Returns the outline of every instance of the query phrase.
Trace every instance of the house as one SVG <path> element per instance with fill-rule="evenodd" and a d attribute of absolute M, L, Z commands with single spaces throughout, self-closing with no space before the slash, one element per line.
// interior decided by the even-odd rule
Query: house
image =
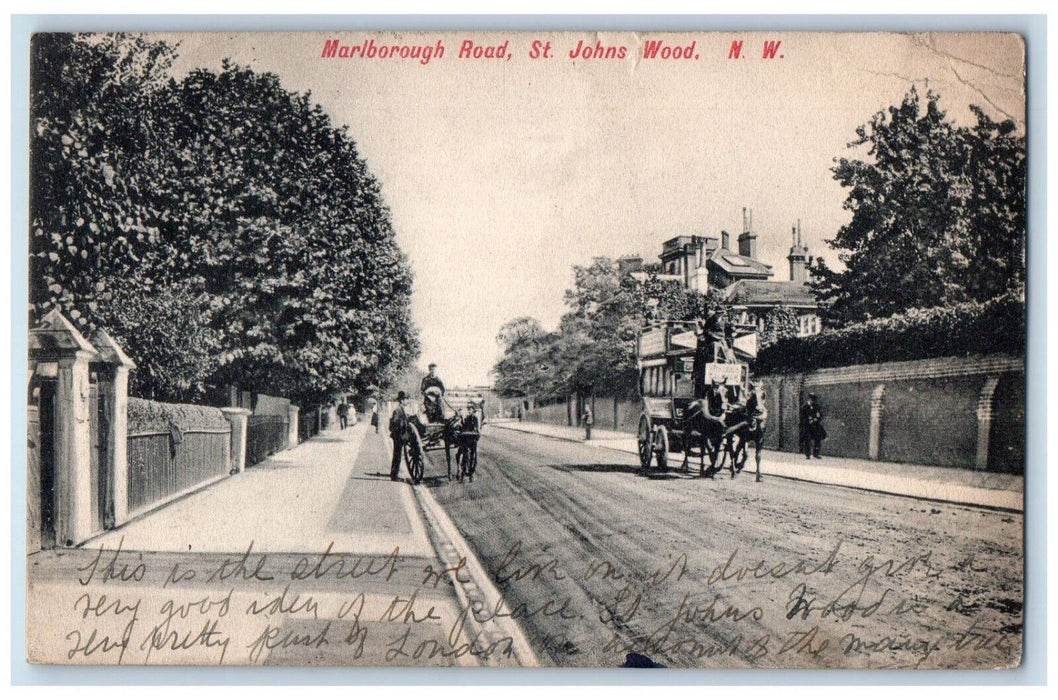
<path fill-rule="evenodd" d="M 798 335 L 811 335 L 821 331 L 817 301 L 808 284 L 808 269 L 812 261 L 806 246 L 802 244 L 800 220 L 792 230 L 792 244 L 789 255 L 789 280 L 775 280 L 773 267 L 757 259 L 757 234 L 752 225 L 752 212 L 743 208 L 743 231 L 737 238 L 738 252 L 730 247 L 730 233 L 722 230 L 719 237 L 683 235 L 665 241 L 660 257 L 662 267 L 658 278 L 678 281 L 688 289 L 704 293 L 711 288 L 720 291 L 734 312 L 736 321 L 763 329 L 768 312 L 779 306 L 787 306 L 798 316 Z M 619 261 L 622 270 L 637 268 L 634 257 Z"/>

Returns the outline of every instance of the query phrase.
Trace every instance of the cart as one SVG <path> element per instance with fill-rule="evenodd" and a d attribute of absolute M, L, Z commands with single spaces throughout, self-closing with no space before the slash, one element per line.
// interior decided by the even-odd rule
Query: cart
<path fill-rule="evenodd" d="M 443 407 L 442 420 L 430 422 L 417 414 L 408 419 L 408 433 L 404 448 L 404 459 L 413 484 L 419 484 L 423 480 L 428 452 L 444 451 L 446 463 L 446 478 L 452 480 L 452 448 L 456 449 L 457 477 L 461 481 L 468 476 L 472 482 L 477 463 L 477 445 L 480 434 L 480 423 L 476 419 L 470 422 L 461 410 L 455 408 L 442 397 L 437 397 Z"/>

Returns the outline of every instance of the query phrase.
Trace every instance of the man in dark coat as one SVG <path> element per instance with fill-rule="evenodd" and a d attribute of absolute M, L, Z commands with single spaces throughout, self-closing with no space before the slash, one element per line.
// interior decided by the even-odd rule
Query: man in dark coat
<path fill-rule="evenodd" d="M 801 445 L 807 460 L 813 457 L 821 459 L 821 448 L 822 442 L 826 437 L 826 432 L 822 423 L 823 415 L 815 394 L 810 392 L 807 402 L 802 406 L 800 415 Z"/>
<path fill-rule="evenodd" d="M 396 397 L 397 405 L 391 415 L 389 423 L 389 431 L 393 444 L 390 478 L 394 481 L 399 480 L 399 471 L 409 423 L 405 408 L 407 397 L 405 391 L 400 391 Z"/>

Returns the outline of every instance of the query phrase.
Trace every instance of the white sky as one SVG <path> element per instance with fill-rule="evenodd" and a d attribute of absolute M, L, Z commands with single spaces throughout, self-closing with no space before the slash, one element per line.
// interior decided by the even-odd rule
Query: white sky
<path fill-rule="evenodd" d="M 495 332 L 509 318 L 530 314 L 552 328 L 564 311 L 562 295 L 571 282 L 571 267 L 599 255 L 614 257 L 632 253 L 655 259 L 663 241 L 675 235 L 731 233 L 734 247 L 744 205 L 753 209 L 760 258 L 786 280 L 791 225 L 800 217 L 810 254 L 836 258 L 824 244 L 849 217 L 843 210 L 844 193 L 828 170 L 873 113 L 899 101 L 913 82 L 936 89 L 953 119 L 969 121 L 968 103 L 979 104 L 996 118 L 1011 115 L 1024 125 L 1023 46 L 1015 35 L 950 34 L 938 35 L 770 33 L 659 35 L 498 32 L 494 34 L 181 34 L 179 72 L 198 66 L 219 69 L 221 58 L 280 75 L 285 88 L 311 93 L 338 124 L 347 124 L 372 172 L 380 179 L 401 247 L 409 254 L 416 276 L 413 310 L 423 343 L 422 365 L 436 361 L 447 384 L 485 383 L 498 355 Z M 352 46 L 373 35 L 377 43 L 446 44 L 446 55 L 424 66 L 413 60 L 320 59 L 324 39 L 337 38 Z M 638 61 L 640 41 L 664 37 L 684 46 L 695 40 L 698 61 Z M 458 60 L 459 42 L 471 37 L 484 44 L 510 40 L 511 60 L 498 62 Z M 581 39 L 630 48 L 625 61 L 571 61 L 566 54 Z M 546 62 L 527 59 L 532 40 L 551 40 L 555 57 Z M 760 59 L 763 40 L 781 40 L 780 59 Z M 742 39 L 745 59 L 727 60 L 731 41 Z"/>

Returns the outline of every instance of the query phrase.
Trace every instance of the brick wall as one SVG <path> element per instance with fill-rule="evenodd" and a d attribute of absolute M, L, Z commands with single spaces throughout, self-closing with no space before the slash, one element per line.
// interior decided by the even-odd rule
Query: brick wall
<path fill-rule="evenodd" d="M 1016 473 L 1023 472 L 1025 443 L 1025 379 L 1023 358 L 997 355 L 861 365 L 755 378 L 764 385 L 769 417 L 765 445 L 768 449 L 799 452 L 799 411 L 807 393 L 817 393 L 828 435 L 823 447 L 824 455 Z M 640 402 L 598 397 L 594 398 L 596 428 L 635 433 L 641 409 Z M 563 403 L 531 411 L 526 419 L 568 426 L 567 405 Z"/>
<path fill-rule="evenodd" d="M 976 410 L 979 395 L 986 377 L 979 375 L 964 377 L 886 382 L 879 458 L 887 461 L 920 463 L 944 466 L 971 467 L 975 456 L 978 429 Z"/>
<path fill-rule="evenodd" d="M 542 407 L 538 407 L 526 413 L 524 418 L 527 420 L 552 424 L 557 425 L 569 425 L 569 410 L 565 401 L 558 403 Z"/>
<path fill-rule="evenodd" d="M 758 378 L 765 386 L 769 423 L 766 447 L 797 452 L 799 432 L 799 407 L 808 393 L 817 393 L 828 435 L 823 454 L 856 458 L 1018 473 L 1024 468 L 1025 395 L 1023 358 L 996 355 L 964 358 L 944 358 L 825 369 L 803 374 L 774 375 Z"/>
<path fill-rule="evenodd" d="M 993 398 L 993 420 L 988 459 L 990 470 L 1012 473 L 1022 473 L 1025 461 L 1026 422 L 1025 424 L 1026 388 L 1023 374 L 1011 373 L 1003 376 L 999 381 Z"/>

